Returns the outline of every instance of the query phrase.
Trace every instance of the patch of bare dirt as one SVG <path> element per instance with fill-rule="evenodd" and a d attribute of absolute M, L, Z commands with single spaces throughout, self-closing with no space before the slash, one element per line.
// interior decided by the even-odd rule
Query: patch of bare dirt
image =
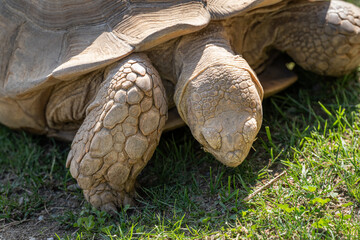
<path fill-rule="evenodd" d="M 59 237 L 64 237 L 73 233 L 76 229 L 61 223 L 61 218 L 58 216 L 64 216 L 66 212 L 72 211 L 76 215 L 79 210 L 80 210 L 82 203 L 76 195 L 57 190 L 47 190 L 45 189 L 41 191 L 41 195 L 50 199 L 49 203 L 45 205 L 44 209 L 32 215 L 31 217 L 18 221 L 3 219 L 0 220 L 0 240 L 29 240 L 56 239 L 55 232 Z"/>

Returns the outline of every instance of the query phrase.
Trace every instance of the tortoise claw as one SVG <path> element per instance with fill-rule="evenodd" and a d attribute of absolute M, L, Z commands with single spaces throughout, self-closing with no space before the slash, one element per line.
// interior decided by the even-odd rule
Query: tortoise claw
<path fill-rule="evenodd" d="M 108 213 L 113 216 L 116 216 L 117 214 L 117 209 L 114 203 L 110 202 L 110 203 L 105 204 L 100 207 L 100 210 L 103 211 L 107 212 Z"/>

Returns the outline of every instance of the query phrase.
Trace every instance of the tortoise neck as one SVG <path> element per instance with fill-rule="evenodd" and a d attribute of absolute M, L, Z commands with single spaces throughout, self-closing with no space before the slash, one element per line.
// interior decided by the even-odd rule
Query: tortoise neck
<path fill-rule="evenodd" d="M 206 68 L 209 67 L 209 61 L 212 65 L 216 65 L 218 61 L 223 62 L 223 59 L 219 58 L 219 51 L 235 54 L 234 53 L 229 43 L 228 37 L 224 28 L 220 23 L 210 24 L 205 30 L 182 37 L 176 47 L 174 55 L 174 70 L 175 76 L 178 82 L 186 79 L 190 79 L 197 75 Z"/>

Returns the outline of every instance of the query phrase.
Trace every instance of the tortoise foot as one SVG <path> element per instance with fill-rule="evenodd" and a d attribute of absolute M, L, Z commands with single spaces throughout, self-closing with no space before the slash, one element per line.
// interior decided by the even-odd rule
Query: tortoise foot
<path fill-rule="evenodd" d="M 136 177 L 145 166 L 154 152 L 165 124 L 167 112 L 167 106 L 164 89 L 157 73 L 144 54 L 130 56 L 106 69 L 104 81 L 92 103 L 87 108 L 85 120 L 74 138 L 71 150 L 68 157 L 67 164 L 73 177 L 77 179 L 79 186 L 83 189 L 86 199 L 94 206 L 100 209 L 111 211 L 120 206 L 131 203 L 134 195 Z"/>
<path fill-rule="evenodd" d="M 105 211 L 111 214 L 116 214 L 118 206 L 123 206 L 127 205 L 134 206 L 133 198 L 135 194 L 135 191 L 133 185 L 131 191 L 127 193 L 125 189 L 121 190 L 117 190 L 105 183 L 103 183 L 95 187 L 90 190 L 84 190 L 84 195 L 87 201 L 88 201 L 95 207 L 103 211 Z"/>

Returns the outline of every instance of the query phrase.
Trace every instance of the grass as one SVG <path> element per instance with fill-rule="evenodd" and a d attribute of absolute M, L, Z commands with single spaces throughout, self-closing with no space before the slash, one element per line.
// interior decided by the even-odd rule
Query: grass
<path fill-rule="evenodd" d="M 127 206 L 120 210 L 116 217 L 94 209 L 84 199 L 65 166 L 66 156 L 69 150 L 69 144 L 0 127 L 0 239 L 21 239 L 53 237 L 57 239 L 130 239 L 134 238 L 187 239 L 360 239 L 360 69 L 354 73 L 339 79 L 322 77 L 294 68 L 301 78 L 297 83 L 284 92 L 264 101 L 264 117 L 263 126 L 249 156 L 243 164 L 236 168 L 228 168 L 218 163 L 211 155 L 204 153 L 187 128 L 164 134 L 155 155 L 140 176 L 136 208 Z M 244 199 L 282 173 L 277 181 L 248 200 Z"/>
<path fill-rule="evenodd" d="M 64 167 L 69 145 L 38 136 L 12 131 L 4 127 L 0 127 L 0 208 L 0 231 L 9 231 L 17 225 L 21 226 L 34 219 L 42 225 L 41 216 L 58 227 L 53 233 L 45 229 L 38 236 L 56 236 L 60 239 L 123 239 L 140 238 L 197 239 L 201 238 L 305 239 L 354 239 L 360 236 L 360 87 L 359 78 L 355 73 L 340 79 L 328 79 L 299 70 L 301 80 L 285 92 L 264 101 L 264 122 L 253 150 L 245 162 L 237 168 L 226 168 L 215 160 L 211 155 L 204 153 L 186 129 L 165 134 L 151 162 L 139 178 L 138 205 L 135 209 L 126 205 L 115 218 L 94 209 L 83 200 L 80 190 L 74 190 L 75 182 Z M 287 171 L 277 182 L 247 201 L 243 199 L 283 171 Z M 75 206 L 63 205 L 60 212 L 56 210 L 60 199 L 73 199 Z"/>

